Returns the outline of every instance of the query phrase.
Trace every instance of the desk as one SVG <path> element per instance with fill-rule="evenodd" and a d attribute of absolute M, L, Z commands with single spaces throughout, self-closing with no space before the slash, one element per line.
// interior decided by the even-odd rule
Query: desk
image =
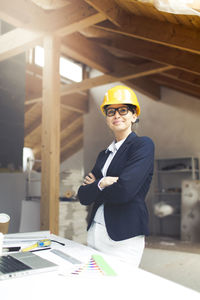
<path fill-rule="evenodd" d="M 2 300 L 9 300 L 18 299 L 22 300 L 61 299 L 66 299 L 70 298 L 74 300 L 85 299 L 91 300 L 124 299 L 140 299 L 167 300 L 171 299 L 192 300 L 200 299 L 200 294 L 194 291 L 137 268 L 130 269 L 128 266 L 121 264 L 113 258 L 98 252 L 89 247 L 77 243 L 54 235 L 50 235 L 51 239 L 56 240 L 65 244 L 65 247 L 55 243 L 54 248 L 61 250 L 79 260 L 83 263 L 87 263 L 93 254 L 100 254 L 118 274 L 117 276 L 107 276 L 103 275 L 99 276 L 75 275 L 71 274 L 74 265 L 59 257 L 48 250 L 37 252 L 34 253 L 59 264 L 59 271 L 56 271 L 7 280 L 0 281 L 0 296 Z"/>

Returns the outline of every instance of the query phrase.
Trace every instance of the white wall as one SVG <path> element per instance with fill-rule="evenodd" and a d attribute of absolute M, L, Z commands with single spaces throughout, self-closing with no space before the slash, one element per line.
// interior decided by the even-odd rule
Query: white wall
<path fill-rule="evenodd" d="M 199 132 L 200 124 L 200 99 L 195 98 L 166 88 L 161 88 L 162 96 L 161 101 L 154 101 L 136 92 L 141 105 L 141 112 L 139 134 L 150 136 L 154 140 L 156 147 L 156 158 L 169 157 L 175 157 L 196 155 L 197 157 L 200 153 L 200 136 Z"/>

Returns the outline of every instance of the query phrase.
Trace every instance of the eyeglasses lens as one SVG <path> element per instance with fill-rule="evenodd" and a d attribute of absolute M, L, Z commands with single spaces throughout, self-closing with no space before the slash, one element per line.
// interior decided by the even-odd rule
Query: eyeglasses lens
<path fill-rule="evenodd" d="M 128 110 L 130 110 L 126 107 L 120 107 L 118 108 L 108 108 L 106 111 L 106 115 L 110 117 L 115 115 L 115 114 L 117 110 L 120 115 L 124 115 L 128 114 Z"/>

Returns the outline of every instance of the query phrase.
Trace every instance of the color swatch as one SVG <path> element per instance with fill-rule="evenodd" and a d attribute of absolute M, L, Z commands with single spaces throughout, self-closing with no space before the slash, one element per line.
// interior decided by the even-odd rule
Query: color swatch
<path fill-rule="evenodd" d="M 103 275 L 114 276 L 118 275 L 116 273 L 111 267 L 104 259 L 101 255 L 99 255 L 95 254 L 94 256 L 93 254 L 88 263 L 82 265 L 77 269 L 70 274 L 79 275 L 92 275 L 90 276 L 99 275 Z"/>

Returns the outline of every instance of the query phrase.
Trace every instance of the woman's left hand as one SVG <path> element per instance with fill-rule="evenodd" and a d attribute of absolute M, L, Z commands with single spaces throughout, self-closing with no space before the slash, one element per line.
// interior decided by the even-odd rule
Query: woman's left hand
<path fill-rule="evenodd" d="M 112 185 L 112 184 L 117 182 L 119 178 L 120 177 L 106 176 L 102 178 L 99 185 L 101 189 L 103 189 L 108 186 Z"/>
<path fill-rule="evenodd" d="M 93 175 L 94 174 L 90 172 L 84 179 L 82 186 L 83 185 L 87 185 L 93 183 L 96 179 L 97 178 Z"/>

